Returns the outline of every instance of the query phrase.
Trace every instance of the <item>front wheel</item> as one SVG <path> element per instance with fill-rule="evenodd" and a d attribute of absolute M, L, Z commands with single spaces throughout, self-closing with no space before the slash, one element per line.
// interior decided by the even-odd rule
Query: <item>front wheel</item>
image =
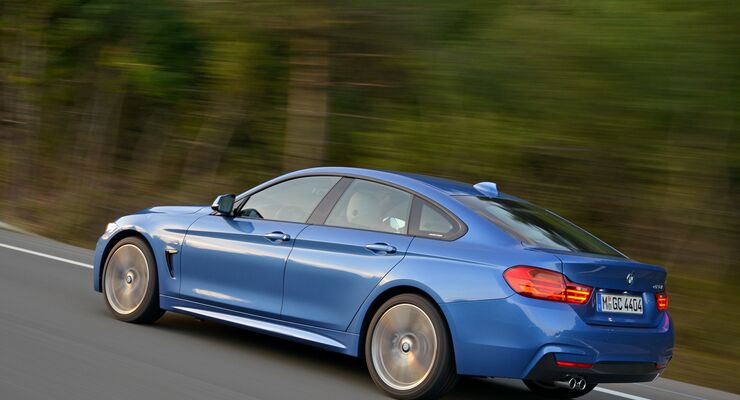
<path fill-rule="evenodd" d="M 105 262 L 103 273 L 103 294 L 108 308 L 115 318 L 128 322 L 143 323 L 150 323 L 155 321 L 163 315 L 164 311 L 159 308 L 158 287 L 156 264 L 153 255 L 145 242 L 137 237 L 129 237 L 121 240 L 111 250 Z"/>
<path fill-rule="evenodd" d="M 428 399 L 440 397 L 452 389 L 457 380 L 450 338 L 446 325 L 439 312 L 431 302 L 420 296 L 412 294 L 404 294 L 392 298 L 383 304 L 373 317 L 369 325 L 365 342 L 365 358 L 371 377 L 378 386 L 394 398 L 406 400 L 417 399 Z"/>
<path fill-rule="evenodd" d="M 524 384 L 534 393 L 541 396 L 556 399 L 570 399 L 580 397 L 592 391 L 596 386 L 596 384 L 587 384 L 585 388 L 581 390 L 579 389 L 571 389 L 567 387 L 563 387 L 558 385 L 553 382 L 549 382 L 532 380 L 523 380 Z"/>

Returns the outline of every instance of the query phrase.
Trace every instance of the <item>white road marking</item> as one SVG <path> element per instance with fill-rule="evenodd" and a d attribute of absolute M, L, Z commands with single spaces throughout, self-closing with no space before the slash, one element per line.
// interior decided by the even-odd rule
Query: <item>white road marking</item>
<path fill-rule="evenodd" d="M 596 391 L 611 395 L 620 397 L 632 400 L 650 400 L 650 399 L 617 391 L 600 387 L 597 387 L 592 390 Z"/>
<path fill-rule="evenodd" d="M 0 243 L 0 247 L 9 249 L 42 257 L 82 267 L 90 269 L 94 269 L 92 265 L 52 255 L 35 251 L 30 250 L 23 248 Z"/>
<path fill-rule="evenodd" d="M 660 387 L 652 386 L 642 383 L 635 383 L 635 385 L 641 386 L 650 389 L 664 392 L 678 395 L 683 396 L 688 398 L 692 398 L 698 400 L 707 400 L 705 398 L 678 392 Z"/>

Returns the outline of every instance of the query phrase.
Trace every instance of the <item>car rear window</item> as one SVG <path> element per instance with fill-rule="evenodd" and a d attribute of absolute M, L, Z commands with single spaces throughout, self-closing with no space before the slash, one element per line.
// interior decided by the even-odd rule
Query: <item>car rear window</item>
<path fill-rule="evenodd" d="M 547 210 L 526 202 L 507 199 L 470 196 L 460 196 L 459 198 L 463 203 L 489 220 L 514 237 L 533 247 L 572 252 L 582 252 L 620 257 L 624 257 L 623 255 L 605 243 L 581 228 L 559 216 Z"/>

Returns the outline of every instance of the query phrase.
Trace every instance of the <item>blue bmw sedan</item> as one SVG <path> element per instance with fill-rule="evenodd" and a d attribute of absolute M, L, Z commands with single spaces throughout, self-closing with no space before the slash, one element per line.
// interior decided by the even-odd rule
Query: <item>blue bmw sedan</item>
<path fill-rule="evenodd" d="M 555 398 L 571 398 L 583 395 L 600 383 L 651 381 L 662 373 L 671 359 L 674 337 L 665 285 L 666 271 L 657 266 L 637 262 L 570 222 L 545 209 L 499 191 L 495 183 L 470 184 L 420 175 L 351 168 L 318 168 L 298 171 L 270 180 L 239 195 L 220 195 L 211 206 L 152 207 L 109 223 L 95 250 L 94 289 L 102 294 L 113 317 L 127 322 L 150 323 L 169 311 L 222 322 L 364 358 L 373 381 L 390 396 L 400 399 L 438 398 L 453 387 L 459 375 L 518 378 L 539 395 Z"/>

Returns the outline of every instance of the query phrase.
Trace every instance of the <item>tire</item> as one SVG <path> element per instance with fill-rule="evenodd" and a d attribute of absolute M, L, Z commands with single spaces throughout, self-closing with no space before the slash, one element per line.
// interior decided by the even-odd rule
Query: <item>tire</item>
<path fill-rule="evenodd" d="M 375 313 L 368 327 L 365 337 L 364 353 L 369 372 L 376 385 L 394 398 L 403 400 L 430 399 L 441 397 L 454 387 L 458 379 L 455 368 L 454 356 L 449 333 L 445 322 L 434 304 L 419 295 L 411 294 L 402 294 L 387 300 Z"/>
<path fill-rule="evenodd" d="M 596 386 L 596 384 L 587 384 L 584 390 L 573 389 L 557 386 L 555 386 L 552 382 L 548 382 L 529 380 L 523 380 L 524 384 L 534 393 L 540 396 L 556 399 L 570 399 L 580 397 L 592 391 Z"/>
<path fill-rule="evenodd" d="M 147 243 L 137 237 L 128 237 L 119 241 L 111 250 L 105 262 L 102 278 L 103 297 L 107 307 L 115 318 L 122 321 L 142 324 L 154 322 L 164 314 L 164 310 L 160 309 L 159 304 L 158 277 L 155 259 Z"/>

